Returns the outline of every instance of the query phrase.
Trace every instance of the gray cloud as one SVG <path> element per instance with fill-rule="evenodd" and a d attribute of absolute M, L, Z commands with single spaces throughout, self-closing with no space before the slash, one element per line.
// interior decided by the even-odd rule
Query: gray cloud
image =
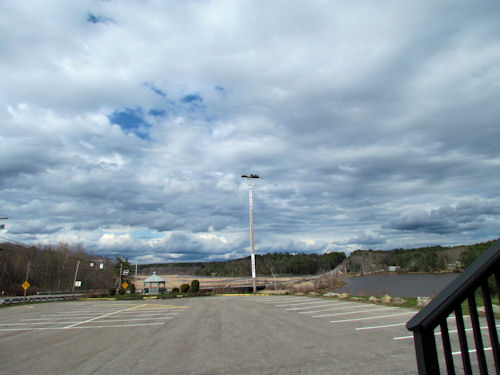
<path fill-rule="evenodd" d="M 0 10 L 0 215 L 9 215 L 5 234 L 14 240 L 41 243 L 64 241 L 82 244 L 92 251 L 149 261 L 221 259 L 248 255 L 248 187 L 239 175 L 256 172 L 263 177 L 254 184 L 256 251 L 320 252 L 333 249 L 386 248 L 482 241 L 497 237 L 500 218 L 498 201 L 500 162 L 497 149 L 500 88 L 497 83 L 500 72 L 500 14 L 497 2 L 482 1 L 472 6 L 450 2 L 391 2 L 377 5 L 323 1 L 312 6 L 293 1 L 262 4 L 244 1 L 230 6 L 220 0 L 201 3 L 105 2 L 70 4 L 58 0 L 47 3 L 3 1 Z"/>
<path fill-rule="evenodd" d="M 401 214 L 398 218 L 393 219 L 388 222 L 387 227 L 393 229 L 409 231 L 443 234 L 468 232 L 480 229 L 486 220 L 493 217 L 500 215 L 500 203 L 497 201 L 490 202 L 480 201 L 469 201 L 467 202 L 460 202 L 456 207 L 448 206 L 444 206 L 437 209 L 433 209 L 428 212 L 422 210 L 418 210 Z"/>

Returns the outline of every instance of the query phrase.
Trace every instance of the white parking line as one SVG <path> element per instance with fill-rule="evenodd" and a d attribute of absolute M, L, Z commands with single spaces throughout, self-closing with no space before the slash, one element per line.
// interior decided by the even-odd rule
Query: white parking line
<path fill-rule="evenodd" d="M 90 326 L 83 326 L 85 327 L 75 325 L 66 327 L 45 327 L 39 328 L 35 327 L 23 328 L 12 328 L 0 329 L 0 332 L 7 331 L 31 331 L 54 330 L 58 330 L 77 329 L 100 328 L 113 328 L 132 327 L 145 326 L 164 325 L 165 323 L 158 322 L 158 323 L 154 322 L 152 323 L 148 323 L 126 324 L 112 325 Z"/>
<path fill-rule="evenodd" d="M 372 320 L 375 319 L 390 317 L 405 315 L 413 314 L 414 313 L 410 313 L 406 312 L 408 313 L 400 313 L 385 315 L 379 316 L 375 316 L 359 318 L 348 319 L 342 320 L 330 321 L 330 323 L 353 322 L 352 321 Z"/>
<path fill-rule="evenodd" d="M 300 306 L 305 305 L 318 304 L 325 303 L 325 301 L 323 300 L 319 301 L 309 302 L 291 303 L 288 304 L 274 305 L 278 307 L 291 306 Z"/>
<path fill-rule="evenodd" d="M 160 320 L 170 320 L 175 318 L 173 317 L 164 317 L 160 318 L 144 318 L 120 319 L 107 319 L 105 318 L 98 322 L 96 321 L 92 322 L 95 323 L 99 323 L 106 322 L 104 323 L 113 322 L 122 322 L 137 321 L 141 321 Z"/>
<path fill-rule="evenodd" d="M 399 323 L 384 325 L 377 326 L 361 327 L 355 328 L 356 331 L 367 330 L 379 329 L 384 328 L 399 326 L 404 325 L 407 323 L 405 322 L 401 323 Z"/>
<path fill-rule="evenodd" d="M 61 315 L 65 315 L 72 316 L 70 315 L 88 314 L 97 313 L 101 313 L 104 311 L 75 311 L 73 312 L 57 312 L 56 314 L 48 315 L 41 315 L 44 316 L 50 316 Z"/>
<path fill-rule="evenodd" d="M 400 340 L 413 339 L 413 335 L 409 335 L 407 336 L 394 337 L 393 339 L 396 340 Z M 480 326 L 480 330 L 484 330 L 488 329 L 488 326 Z M 437 337 L 438 336 L 442 334 L 441 331 L 437 331 L 434 333 Z M 448 333 L 456 333 L 459 331 L 457 330 L 449 330 Z M 466 328 L 465 331 L 468 332 L 473 331 L 473 328 Z M 500 326 L 498 323 L 496 326 L 497 328 L 500 327 Z"/>
<path fill-rule="evenodd" d="M 293 302 L 302 301 L 306 300 L 307 297 L 283 297 L 285 298 L 281 297 L 283 298 L 270 300 L 254 301 L 257 302 L 263 302 L 267 304 L 269 304 L 281 302 L 286 300 L 288 302 Z"/>
<path fill-rule="evenodd" d="M 65 327 L 66 329 L 75 327 L 79 325 L 83 324 L 99 319 L 116 314 L 120 313 L 121 312 L 131 310 L 143 306 L 147 304 L 141 304 L 143 305 L 138 305 L 124 309 L 120 310 L 114 312 L 99 316 L 80 322 L 73 324 L 70 325 Z"/>
<path fill-rule="evenodd" d="M 173 315 L 177 315 L 180 313 L 176 312 L 169 312 L 167 313 L 163 313 L 145 314 L 141 314 L 133 315 L 131 316 L 140 317 L 151 317 L 158 316 Z"/>
<path fill-rule="evenodd" d="M 179 309 L 154 309 L 150 310 L 140 309 L 141 310 L 133 311 L 124 311 L 123 313 L 124 315 L 131 314 L 141 313 L 148 314 L 157 314 L 172 313 L 176 313 L 179 311 L 183 311 Z"/>
<path fill-rule="evenodd" d="M 486 351 L 492 351 L 492 347 L 484 347 L 483 350 Z M 458 352 L 452 352 L 452 355 L 460 355 L 463 353 L 460 351 L 456 351 Z M 470 353 L 475 353 L 478 351 L 475 349 L 471 349 L 467 351 Z"/>
<path fill-rule="evenodd" d="M 340 306 L 324 309 L 312 311 L 300 311 L 297 313 L 302 314 L 312 314 L 326 311 L 339 310 L 343 310 L 351 308 L 355 309 L 358 308 L 363 308 L 367 306 L 363 304 L 358 304 L 350 302 L 344 302 L 338 305 L 340 305 Z M 344 305 L 349 305 L 347 306 Z"/>
<path fill-rule="evenodd" d="M 314 318 L 325 317 L 342 315 L 355 314 L 367 312 L 383 311 L 388 310 L 392 310 L 397 308 L 393 307 L 388 307 L 386 308 L 380 308 L 377 310 L 373 309 L 373 308 L 366 310 L 355 311 L 351 311 L 339 313 L 328 314 L 324 314 L 320 315 L 312 316 Z"/>
<path fill-rule="evenodd" d="M 276 301 L 288 299 L 294 299 L 298 297 L 291 297 L 281 296 L 279 297 L 257 297 L 260 299 L 256 299 L 256 297 L 251 297 L 247 298 L 247 300 L 259 303 L 263 302 Z M 303 298 L 302 296 L 301 298 Z"/>
<path fill-rule="evenodd" d="M 287 308 L 286 310 L 289 311 L 294 311 L 301 310 L 312 309 L 320 307 L 332 306 L 342 304 L 341 302 L 326 303 L 322 302 L 323 303 L 322 305 L 318 305 L 302 307 Z"/>
<path fill-rule="evenodd" d="M 76 319 L 80 318 L 81 319 L 92 318 L 88 316 L 84 317 L 72 316 L 61 316 L 59 317 L 52 317 L 38 318 L 24 319 L 20 319 L 20 321 L 50 321 L 57 322 L 62 319 Z"/>
<path fill-rule="evenodd" d="M 44 321 L 42 322 L 22 323 L 6 323 L 0 324 L 0 327 L 7 326 L 24 326 L 35 325 L 54 324 L 71 324 L 76 322 L 74 321 L 59 321 L 55 322 L 51 321 Z"/>

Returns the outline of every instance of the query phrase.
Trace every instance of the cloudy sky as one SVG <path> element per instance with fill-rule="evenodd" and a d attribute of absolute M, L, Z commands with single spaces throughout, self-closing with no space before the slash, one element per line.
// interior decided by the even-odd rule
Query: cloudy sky
<path fill-rule="evenodd" d="M 496 1 L 311 1 L 138 1 L 28 1 L 0 0 L 0 216 L 8 216 L 0 236 L 27 244 L 81 244 L 92 253 L 126 256 L 139 263 L 174 261 L 230 259 L 249 255 L 248 185 L 240 175 L 254 173 L 262 177 L 253 184 L 256 251 L 319 252 L 474 243 L 500 236 L 500 3 Z"/>

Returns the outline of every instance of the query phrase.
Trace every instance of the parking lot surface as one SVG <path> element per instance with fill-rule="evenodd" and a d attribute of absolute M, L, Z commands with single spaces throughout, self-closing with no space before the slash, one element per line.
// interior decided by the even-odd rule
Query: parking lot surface
<path fill-rule="evenodd" d="M 9 307 L 0 309 L 0 375 L 29 372 L 39 374 L 294 374 L 415 374 L 417 370 L 412 337 L 405 327 L 405 323 L 415 314 L 417 310 L 328 299 L 288 296 L 231 296 L 122 302 L 118 301 L 88 301 L 53 303 Z M 461 358 L 456 354 L 458 366 Z"/>

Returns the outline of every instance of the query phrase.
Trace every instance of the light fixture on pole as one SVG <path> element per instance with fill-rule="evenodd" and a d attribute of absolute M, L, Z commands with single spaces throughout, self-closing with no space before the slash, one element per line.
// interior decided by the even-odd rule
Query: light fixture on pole
<path fill-rule="evenodd" d="M 256 293 L 256 271 L 255 262 L 254 245 L 253 222 L 253 213 L 252 190 L 252 179 L 258 179 L 260 175 L 251 174 L 249 175 L 243 175 L 240 177 L 247 179 L 249 188 L 249 198 L 250 220 L 250 231 L 251 253 L 251 263 L 252 277 L 253 293 Z"/>
<path fill-rule="evenodd" d="M 6 216 L 2 217 L 0 217 L 0 220 L 6 220 L 9 218 Z M 0 229 L 5 229 L 5 225 L 4 224 L 0 224 Z"/>

